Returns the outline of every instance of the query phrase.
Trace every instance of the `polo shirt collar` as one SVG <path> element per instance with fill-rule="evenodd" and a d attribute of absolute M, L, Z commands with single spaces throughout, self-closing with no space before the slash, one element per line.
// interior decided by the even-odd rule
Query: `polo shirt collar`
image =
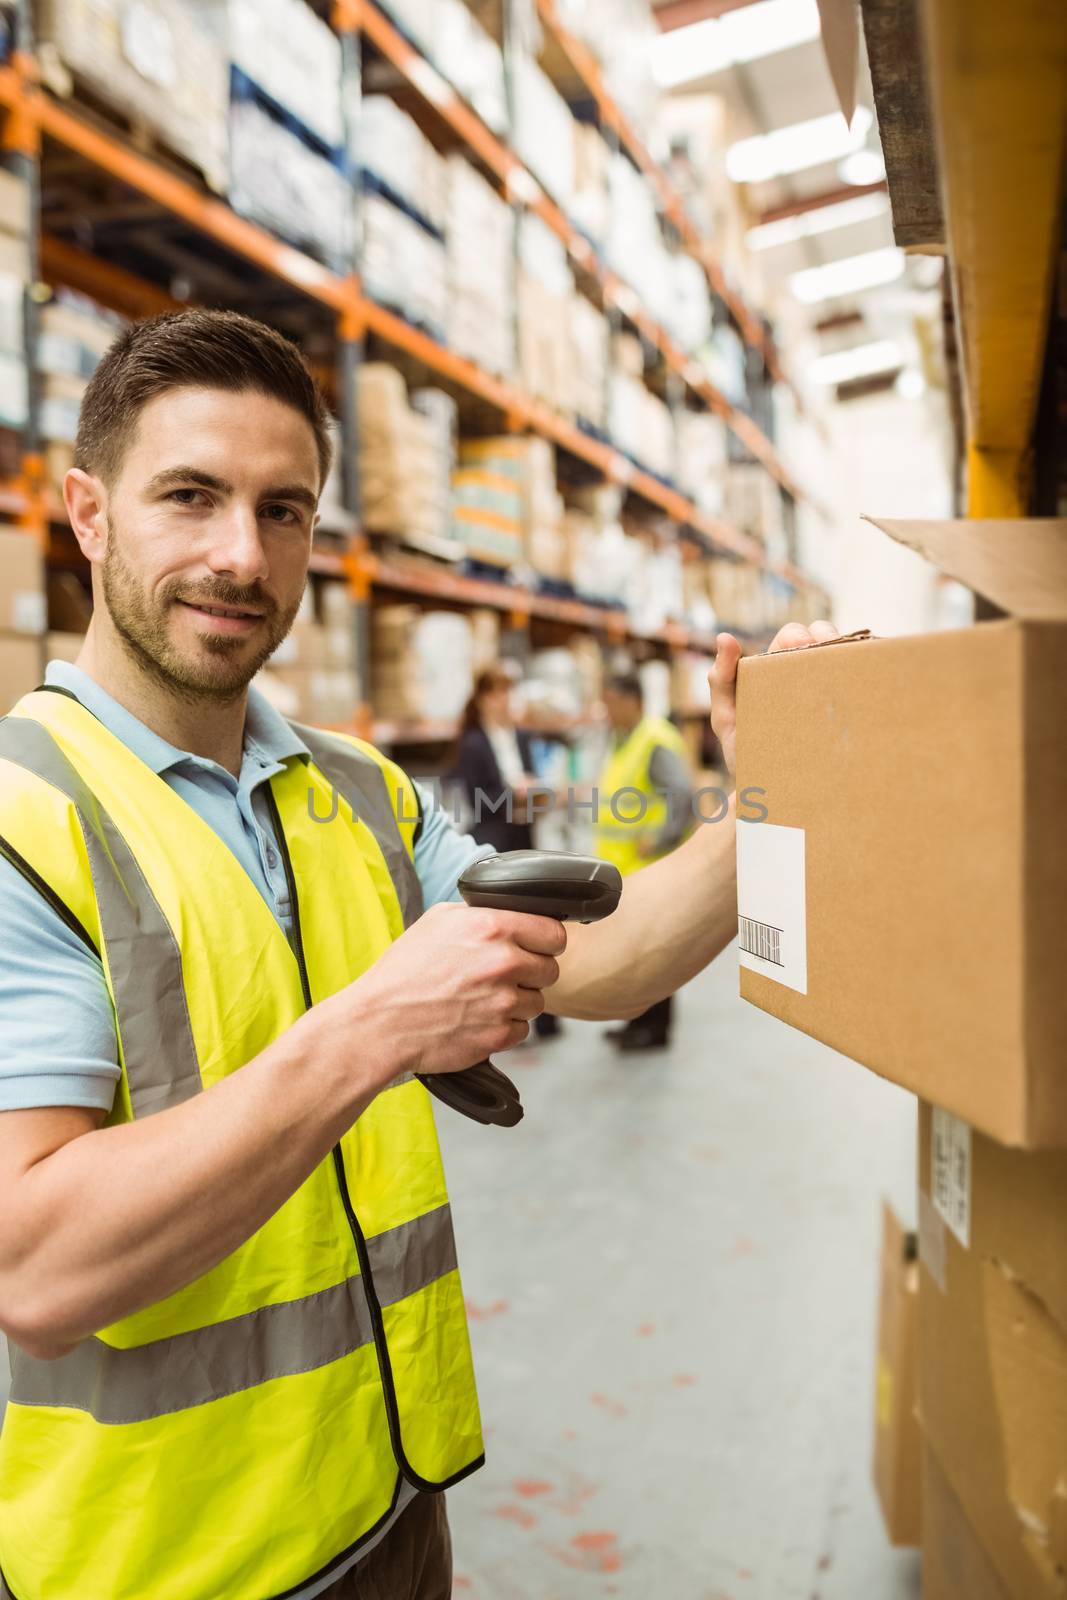
<path fill-rule="evenodd" d="M 69 691 L 142 761 L 159 776 L 182 762 L 205 760 L 176 747 L 155 732 L 112 697 L 84 671 L 71 663 L 54 660 L 47 664 L 44 683 Z M 309 760 L 311 752 L 289 723 L 253 685 L 248 690 L 243 747 L 254 744 L 262 756 L 279 763 L 293 757 Z"/>

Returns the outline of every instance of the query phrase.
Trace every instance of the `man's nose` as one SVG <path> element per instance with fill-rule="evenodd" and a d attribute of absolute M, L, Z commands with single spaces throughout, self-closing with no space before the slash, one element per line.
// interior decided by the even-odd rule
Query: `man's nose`
<path fill-rule="evenodd" d="M 236 581 L 247 582 L 267 576 L 268 568 L 255 507 L 237 502 L 227 507 L 223 515 L 215 521 L 212 531 L 213 535 L 207 555 L 208 563 L 215 573 L 231 575 Z"/>

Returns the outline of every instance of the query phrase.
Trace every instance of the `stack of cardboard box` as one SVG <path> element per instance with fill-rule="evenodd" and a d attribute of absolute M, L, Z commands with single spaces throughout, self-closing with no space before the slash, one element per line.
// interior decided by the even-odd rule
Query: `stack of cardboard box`
<path fill-rule="evenodd" d="M 930 1468 L 924 1499 L 928 1597 L 1062 1600 L 1067 1590 L 1067 995 L 1063 979 L 1063 910 L 1067 900 L 1067 522 L 888 523 L 881 526 L 1010 614 L 1002 620 L 925 636 L 841 641 L 742 662 L 738 693 L 738 784 L 762 787 L 769 821 L 738 825 L 742 996 L 918 1094 L 920 1101 L 918 1409 Z"/>
<path fill-rule="evenodd" d="M 440 415 L 429 415 L 411 405 L 402 375 L 388 363 L 366 363 L 360 367 L 358 383 L 361 500 L 363 524 L 369 531 L 393 534 L 405 543 L 438 555 L 450 541 L 450 493 L 449 480 L 451 441 L 447 426 L 443 427 Z"/>
<path fill-rule="evenodd" d="M 42 639 L 46 624 L 46 609 L 43 562 L 39 546 L 31 535 L 19 529 L 0 529 L 0 714 L 5 714 L 16 701 L 39 684 L 43 670 Z"/>
<path fill-rule="evenodd" d="M 541 438 L 502 436 L 460 442 L 458 467 L 453 475 L 453 530 L 469 558 L 506 568 L 525 561 L 544 576 L 565 578 L 566 554 L 560 531 L 562 504 L 556 488 L 555 459 L 552 445 Z"/>
<path fill-rule="evenodd" d="M 362 696 L 355 656 L 356 636 L 350 596 L 345 583 L 325 579 L 319 586 L 309 583 L 289 634 L 271 657 L 268 682 L 259 686 L 272 689 L 271 698 L 286 715 L 308 723 L 351 726 Z"/>
<path fill-rule="evenodd" d="M 539 218 L 529 213 L 520 218 L 518 229 L 518 272 L 516 284 L 519 373 L 524 390 L 566 416 L 573 413 L 573 377 L 574 353 L 569 326 L 571 301 L 574 294 L 574 282 L 564 246 Z"/>
<path fill-rule="evenodd" d="M 510 206 L 462 156 L 454 153 L 447 161 L 448 202 L 447 257 L 448 297 L 446 335 L 452 349 L 497 375 L 510 375 L 514 368 L 514 261 L 513 214 Z"/>
<path fill-rule="evenodd" d="M 54 492 L 61 495 L 63 479 L 74 461 L 74 447 L 83 396 L 97 364 L 126 323 L 83 295 L 62 289 L 40 310 L 37 366 L 41 374 L 40 430 L 44 440 L 48 477 Z"/>

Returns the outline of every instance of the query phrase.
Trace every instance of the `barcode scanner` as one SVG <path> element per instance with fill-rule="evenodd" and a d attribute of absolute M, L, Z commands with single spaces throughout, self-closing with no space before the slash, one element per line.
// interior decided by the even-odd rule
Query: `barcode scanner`
<path fill-rule="evenodd" d="M 617 908 L 622 888 L 620 871 L 608 862 L 573 853 L 518 850 L 479 860 L 466 869 L 457 884 L 467 905 L 590 923 L 603 919 Z M 419 1081 L 444 1104 L 482 1124 L 513 1127 L 524 1117 L 518 1088 L 488 1059 L 464 1070 L 448 1074 L 419 1075 Z"/>

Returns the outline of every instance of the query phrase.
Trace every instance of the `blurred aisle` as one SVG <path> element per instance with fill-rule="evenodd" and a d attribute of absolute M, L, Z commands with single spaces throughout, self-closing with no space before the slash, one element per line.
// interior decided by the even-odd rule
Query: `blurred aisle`
<path fill-rule="evenodd" d="M 488 1467 L 449 1496 L 456 1549 L 456 1600 L 569 1600 L 603 1595 L 682 1600 L 911 1600 L 919 1594 L 918 1557 L 888 1549 L 869 1475 L 881 1195 L 887 1194 L 906 1219 L 914 1216 L 915 1104 L 911 1097 L 737 1000 L 733 950 L 683 994 L 670 1057 L 617 1057 L 594 1025 L 567 1023 L 565 1038 L 511 1054 L 528 1113 L 518 1133 L 499 1133 L 441 1116 L 487 1430 Z"/>

